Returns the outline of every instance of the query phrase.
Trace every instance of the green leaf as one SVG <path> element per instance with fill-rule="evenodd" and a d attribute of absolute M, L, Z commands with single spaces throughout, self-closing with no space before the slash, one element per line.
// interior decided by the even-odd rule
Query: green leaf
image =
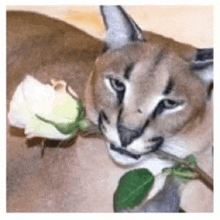
<path fill-rule="evenodd" d="M 141 203 L 143 199 L 149 191 L 154 181 L 154 177 L 150 171 L 146 169 L 137 169 L 128 172 L 120 178 L 119 184 L 114 194 L 114 208 L 115 212 L 117 212 L 135 207 Z"/>

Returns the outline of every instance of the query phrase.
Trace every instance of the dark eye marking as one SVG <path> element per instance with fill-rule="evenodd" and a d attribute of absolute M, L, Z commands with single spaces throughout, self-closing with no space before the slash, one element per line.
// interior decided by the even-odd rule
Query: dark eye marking
<path fill-rule="evenodd" d="M 171 78 L 168 80 L 168 82 L 163 92 L 163 95 L 166 95 L 170 94 L 175 84 L 174 80 Z"/>
<path fill-rule="evenodd" d="M 125 90 L 125 86 L 124 83 L 123 83 L 117 79 L 111 78 L 109 78 L 111 86 L 115 91 L 117 95 L 118 103 L 119 106 L 122 102 L 124 97 Z"/>
<path fill-rule="evenodd" d="M 165 99 L 161 101 L 160 101 L 153 113 L 153 118 L 154 118 L 159 115 L 166 110 L 168 110 L 176 108 L 178 106 L 183 104 L 185 102 L 182 100 L 177 100 Z"/>
<path fill-rule="evenodd" d="M 131 72 L 132 71 L 134 67 L 134 63 L 129 64 L 125 69 L 124 72 L 124 78 L 128 80 L 130 78 Z"/>
<path fill-rule="evenodd" d="M 111 78 L 110 79 L 110 83 L 113 89 L 117 92 L 121 92 L 125 90 L 125 85 L 117 79 Z"/>
<path fill-rule="evenodd" d="M 153 113 L 153 118 L 157 118 L 155 117 L 159 115 L 164 111 L 164 107 L 163 103 L 160 102 L 156 108 Z"/>

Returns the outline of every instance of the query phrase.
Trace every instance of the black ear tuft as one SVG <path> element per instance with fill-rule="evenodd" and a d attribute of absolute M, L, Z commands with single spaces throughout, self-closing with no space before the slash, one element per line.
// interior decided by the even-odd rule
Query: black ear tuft
<path fill-rule="evenodd" d="M 104 23 L 106 29 L 106 33 L 105 42 L 107 46 L 107 48 L 118 48 L 127 44 L 130 42 L 138 41 L 142 41 L 144 40 L 143 35 L 141 30 L 133 20 L 124 10 L 121 6 L 100 6 L 101 15 L 102 15 Z"/>
<path fill-rule="evenodd" d="M 206 49 L 198 49 L 197 51 L 196 60 L 194 61 L 200 62 L 198 61 L 205 62 L 203 61 L 213 60 L 213 52 L 214 52 L 213 48 L 208 48 Z"/>
<path fill-rule="evenodd" d="M 198 49 L 197 52 L 195 60 L 192 61 L 191 66 L 192 70 L 203 82 L 206 85 L 207 89 L 207 93 L 209 97 L 211 96 L 213 88 L 213 61 L 214 63 L 213 56 L 214 51 L 213 48 L 208 48 L 206 49 Z"/>

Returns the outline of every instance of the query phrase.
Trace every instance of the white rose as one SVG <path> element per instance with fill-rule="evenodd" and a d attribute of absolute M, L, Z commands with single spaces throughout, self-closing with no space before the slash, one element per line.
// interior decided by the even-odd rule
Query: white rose
<path fill-rule="evenodd" d="M 38 137 L 61 140 L 68 139 L 76 135 L 76 132 L 80 129 L 84 130 L 88 128 L 89 124 L 87 120 L 84 119 L 84 112 L 83 107 L 79 100 L 76 99 L 77 97 L 76 93 L 68 86 L 68 90 L 72 95 L 67 92 L 66 83 L 63 81 L 59 81 L 51 80 L 52 85 L 46 84 L 46 85 L 40 82 L 31 76 L 28 75 L 17 87 L 10 104 L 10 109 L 8 115 L 9 123 L 13 126 L 24 129 L 27 136 L 27 138 Z"/>

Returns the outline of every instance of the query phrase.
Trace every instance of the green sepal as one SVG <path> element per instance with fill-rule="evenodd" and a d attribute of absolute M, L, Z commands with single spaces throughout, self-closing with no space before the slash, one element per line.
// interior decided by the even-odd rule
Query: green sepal
<path fill-rule="evenodd" d="M 78 130 L 78 127 L 76 122 L 72 123 L 57 123 L 50 120 L 48 120 L 36 114 L 36 117 L 41 120 L 52 125 L 61 133 L 65 135 L 69 135 L 69 134 L 73 133 Z"/>
<path fill-rule="evenodd" d="M 86 119 L 85 118 L 86 112 L 85 114 L 85 109 L 81 102 L 78 99 L 78 112 L 79 112 L 78 116 L 76 120 L 78 123 L 79 129 L 83 131 L 88 131 L 89 127 L 91 126 L 90 122 Z"/>
<path fill-rule="evenodd" d="M 74 122 L 68 123 L 58 123 L 51 120 L 49 120 L 36 114 L 35 116 L 39 119 L 54 126 L 59 132 L 65 135 L 75 136 L 78 130 L 80 129 L 84 131 L 87 131 L 90 126 L 90 122 L 89 124 L 88 120 L 84 119 L 85 115 L 85 111 L 83 106 L 81 102 L 79 100 L 75 100 L 77 101 L 77 112 L 78 114 Z"/>
<path fill-rule="evenodd" d="M 185 182 L 190 181 L 188 180 L 194 179 L 194 172 L 189 169 L 185 167 L 174 166 L 170 168 L 166 168 L 162 171 L 165 172 L 166 172 L 170 173 L 179 178 Z"/>
<path fill-rule="evenodd" d="M 84 119 L 80 121 L 79 122 L 79 129 L 83 131 L 88 131 L 90 126 L 91 125 L 89 121 L 85 119 Z"/>
<path fill-rule="evenodd" d="M 186 161 L 192 166 L 196 165 L 197 163 L 196 159 L 194 155 L 190 155 L 185 158 L 183 159 Z"/>
<path fill-rule="evenodd" d="M 139 205 L 149 192 L 154 181 L 154 177 L 150 171 L 146 169 L 137 169 L 128 172 L 122 176 L 119 182 L 119 184 L 114 194 L 114 211 L 117 212 L 133 208 Z"/>

